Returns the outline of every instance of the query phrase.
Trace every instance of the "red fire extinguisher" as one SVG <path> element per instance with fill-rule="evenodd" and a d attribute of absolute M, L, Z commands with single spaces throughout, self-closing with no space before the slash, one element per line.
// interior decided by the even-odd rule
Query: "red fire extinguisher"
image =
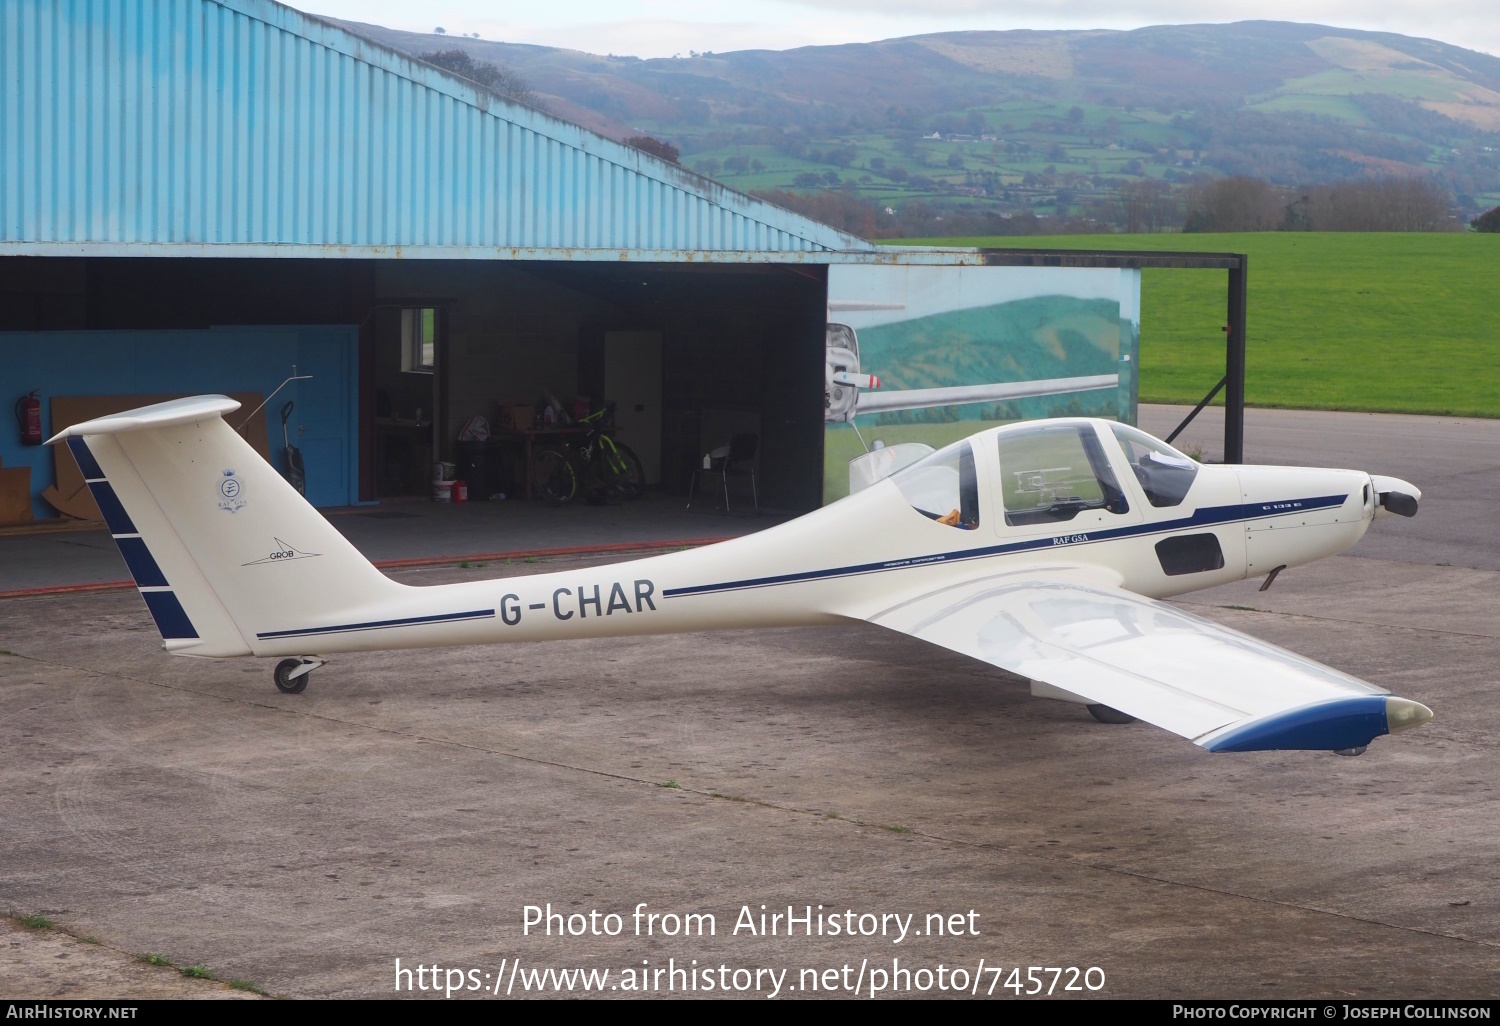
<path fill-rule="evenodd" d="M 26 445 L 38 445 L 42 444 L 41 407 L 37 389 L 18 400 L 15 405 L 15 413 L 20 430 L 22 443 Z"/>

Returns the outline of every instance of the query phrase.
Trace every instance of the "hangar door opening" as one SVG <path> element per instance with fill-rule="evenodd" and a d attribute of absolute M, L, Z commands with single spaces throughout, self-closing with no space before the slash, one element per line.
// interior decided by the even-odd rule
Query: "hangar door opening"
<path fill-rule="evenodd" d="M 572 442 L 543 416 L 549 404 L 572 421 L 613 402 L 616 408 L 614 438 L 637 452 L 648 488 L 635 510 L 677 516 L 705 454 L 746 433 L 757 438 L 753 462 L 761 507 L 790 514 L 814 508 L 822 502 L 823 356 L 826 316 L 825 267 L 515 261 L 400 261 L 376 265 L 374 424 L 380 475 L 394 482 L 401 461 L 394 452 L 413 452 L 431 438 L 431 461 L 453 463 L 473 502 L 497 494 L 525 498 L 528 451 Z M 435 310 L 431 367 L 402 362 L 401 310 Z M 482 419 L 489 437 L 475 438 L 477 419 Z M 424 484 L 420 466 L 403 475 Z M 748 480 L 738 483 L 749 508 Z M 398 446 L 398 432 L 412 437 Z"/>

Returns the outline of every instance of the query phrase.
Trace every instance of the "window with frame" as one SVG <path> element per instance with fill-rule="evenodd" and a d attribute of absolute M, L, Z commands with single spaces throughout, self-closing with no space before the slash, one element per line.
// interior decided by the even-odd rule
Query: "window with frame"
<path fill-rule="evenodd" d="M 1130 511 L 1128 502 L 1109 463 L 1094 427 L 1088 424 L 1039 424 L 1026 428 L 997 434 L 1005 520 L 1009 526 L 1026 526 L 1069 521 L 1086 510 L 1102 510 L 1116 514 Z"/>
<path fill-rule="evenodd" d="M 434 373 L 438 312 L 436 308 L 425 307 L 421 308 L 402 308 L 401 317 L 402 370 L 411 373 Z"/>
<path fill-rule="evenodd" d="M 1182 503 L 1197 475 L 1199 464 L 1181 452 L 1138 429 L 1122 424 L 1112 424 L 1111 430 L 1151 505 L 1158 508 L 1173 507 Z"/>
<path fill-rule="evenodd" d="M 968 440 L 963 440 L 931 454 L 893 475 L 892 479 L 913 508 L 928 518 L 946 526 L 967 530 L 978 528 L 980 518 L 977 480 L 972 445 Z"/>

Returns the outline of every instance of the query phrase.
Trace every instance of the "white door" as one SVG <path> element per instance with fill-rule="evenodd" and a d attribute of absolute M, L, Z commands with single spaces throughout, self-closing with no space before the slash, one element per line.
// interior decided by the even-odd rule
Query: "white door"
<path fill-rule="evenodd" d="M 662 341 L 660 332 L 606 332 L 605 337 L 605 399 L 616 402 L 616 440 L 629 446 L 640 457 L 646 484 L 659 484 L 661 480 L 662 393 Z"/>

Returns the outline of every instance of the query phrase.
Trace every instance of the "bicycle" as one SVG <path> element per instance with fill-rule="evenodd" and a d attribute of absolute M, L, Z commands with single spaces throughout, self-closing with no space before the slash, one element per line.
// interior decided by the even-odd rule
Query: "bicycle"
<path fill-rule="evenodd" d="M 583 439 L 537 449 L 533 457 L 533 480 L 543 495 L 556 505 L 572 502 L 581 488 L 590 493 L 591 500 L 602 502 L 610 494 L 627 501 L 639 498 L 644 488 L 644 475 L 639 458 L 628 446 L 614 441 L 608 433 L 613 427 L 615 404 L 611 402 L 576 422 L 587 429 Z"/>
<path fill-rule="evenodd" d="M 565 446 L 544 446 L 534 451 L 531 471 L 533 486 L 542 496 L 555 505 L 563 505 L 571 502 L 578 494 L 578 475 Z"/>
<path fill-rule="evenodd" d="M 593 472 L 597 474 L 607 492 L 627 501 L 639 498 L 644 488 L 644 474 L 639 458 L 627 445 L 615 442 L 608 432 L 614 429 L 615 402 L 607 402 L 604 406 L 578 421 L 579 425 L 589 429 L 581 442 L 574 443 L 573 448 L 579 467 L 587 478 Z"/>

